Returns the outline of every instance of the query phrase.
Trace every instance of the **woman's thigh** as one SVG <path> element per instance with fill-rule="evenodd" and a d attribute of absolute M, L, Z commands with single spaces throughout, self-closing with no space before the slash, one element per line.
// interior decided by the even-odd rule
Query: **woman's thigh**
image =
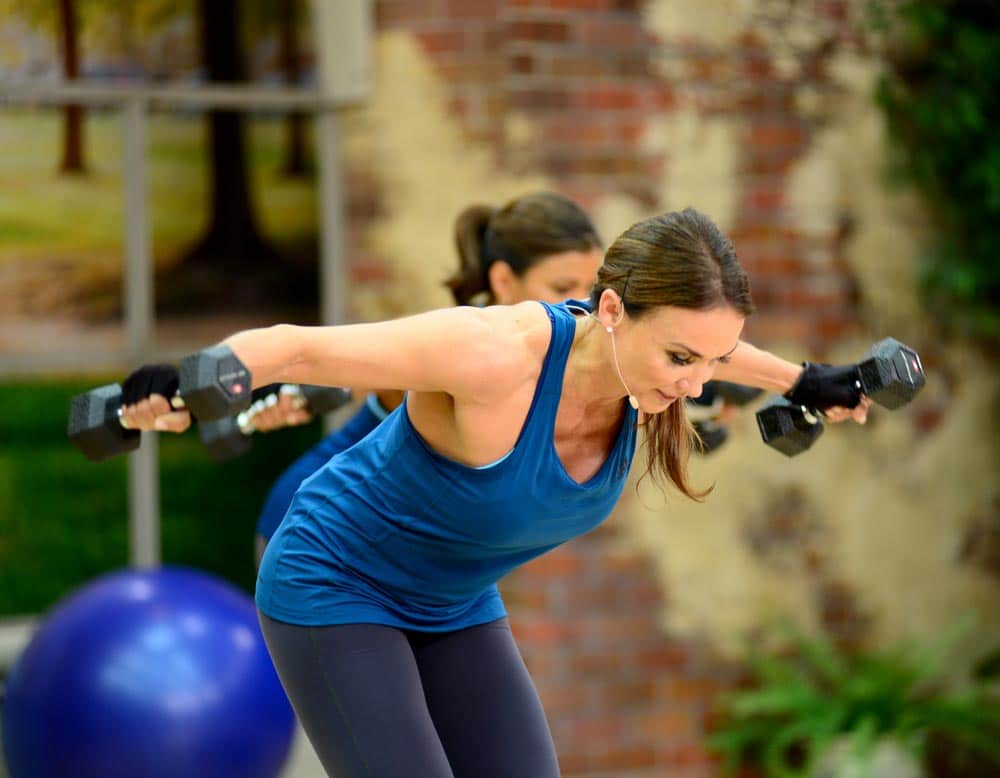
<path fill-rule="evenodd" d="M 539 697 L 518 650 L 506 618 L 497 621 L 440 636 L 428 635 L 410 636 L 430 713 L 456 778 L 559 778 L 559 768 L 551 735 Z"/>
<path fill-rule="evenodd" d="M 363 624 L 322 627 L 308 627 L 285 624 L 259 614 L 264 636 L 279 676 L 296 713 L 327 773 L 333 778 L 452 778 L 453 774 L 430 715 L 411 646 L 402 631 L 378 625 Z"/>

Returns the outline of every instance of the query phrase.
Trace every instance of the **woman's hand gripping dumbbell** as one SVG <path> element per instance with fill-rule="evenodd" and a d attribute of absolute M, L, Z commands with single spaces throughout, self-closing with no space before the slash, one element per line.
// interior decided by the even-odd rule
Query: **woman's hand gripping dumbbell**
<path fill-rule="evenodd" d="M 873 346 L 866 358 L 854 365 L 834 366 L 806 362 L 802 373 L 792 389 L 784 395 L 770 400 L 755 414 L 764 443 L 789 456 L 794 456 L 809 448 L 823 432 L 823 416 L 837 420 L 850 409 L 873 401 L 890 410 L 909 403 L 925 384 L 925 377 L 918 353 L 893 338 L 886 338 Z M 844 409 L 831 413 L 832 408 Z"/>
<path fill-rule="evenodd" d="M 351 400 L 351 391 L 345 388 L 287 384 L 271 384 L 253 391 L 253 401 L 249 408 L 234 416 L 199 424 L 199 437 L 209 454 L 217 461 L 225 461 L 241 455 L 249 451 L 252 445 L 251 435 L 255 432 L 264 432 L 307 423 L 316 416 L 332 412 Z"/>
<path fill-rule="evenodd" d="M 227 346 L 215 346 L 186 357 L 178 369 L 168 365 L 145 366 L 135 371 L 120 385 L 116 383 L 103 386 L 72 398 L 67 433 L 70 440 L 93 462 L 137 449 L 140 442 L 139 430 L 131 428 L 145 422 L 154 423 L 157 429 L 179 432 L 189 427 L 193 416 L 203 422 L 237 414 L 249 405 L 251 398 L 251 375 L 246 367 Z M 122 413 L 125 407 L 131 407 L 133 425 Z"/>
<path fill-rule="evenodd" d="M 704 384 L 702 394 L 696 398 L 688 398 L 686 406 L 687 416 L 697 433 L 696 450 L 701 454 L 706 455 L 716 450 L 724 444 L 728 438 L 728 425 L 739 412 L 742 407 L 757 399 L 763 390 L 721 380 L 711 380 Z"/>

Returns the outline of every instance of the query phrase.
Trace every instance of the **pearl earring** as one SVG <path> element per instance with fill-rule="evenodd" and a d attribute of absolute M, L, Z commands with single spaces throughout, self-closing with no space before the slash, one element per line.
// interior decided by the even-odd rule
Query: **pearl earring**
<path fill-rule="evenodd" d="M 613 332 L 613 328 L 610 326 L 606 326 L 606 331 L 607 333 L 611 333 Z"/>

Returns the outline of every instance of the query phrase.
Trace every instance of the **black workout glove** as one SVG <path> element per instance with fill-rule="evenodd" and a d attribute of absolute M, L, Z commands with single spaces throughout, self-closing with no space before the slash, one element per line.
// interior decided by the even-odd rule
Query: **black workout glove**
<path fill-rule="evenodd" d="M 177 368 L 171 365 L 163 364 L 159 365 L 145 365 L 137 369 L 126 378 L 122 384 L 122 405 L 132 405 L 154 394 L 159 394 L 170 400 L 177 393 L 179 386 L 179 373 Z"/>
<path fill-rule="evenodd" d="M 805 362 L 803 371 L 790 391 L 784 395 L 791 403 L 816 410 L 824 410 L 831 407 L 855 408 L 859 403 L 861 398 L 857 365 L 835 366 L 818 363 Z"/>

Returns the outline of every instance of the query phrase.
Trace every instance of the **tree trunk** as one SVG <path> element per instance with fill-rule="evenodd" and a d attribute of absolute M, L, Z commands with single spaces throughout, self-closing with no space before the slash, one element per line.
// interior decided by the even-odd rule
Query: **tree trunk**
<path fill-rule="evenodd" d="M 83 131 L 84 109 L 77 104 L 64 107 L 62 158 L 59 169 L 59 173 L 85 173 L 83 157 Z M 68 80 L 77 79 L 79 72 L 78 37 L 78 22 L 75 0 L 60 0 L 59 4 L 63 69 L 63 75 Z"/>
<path fill-rule="evenodd" d="M 210 176 L 210 223 L 206 241 L 215 245 L 215 250 L 230 254 L 226 247 L 259 248 L 262 242 L 254 217 L 248 176 L 243 115 L 235 111 L 212 111 L 208 117 Z M 200 0 L 201 40 L 203 58 L 209 82 L 238 83 L 247 80 L 239 40 L 239 18 L 236 0 Z"/>
<path fill-rule="evenodd" d="M 298 17 L 298 0 L 288 0 L 280 4 L 280 62 L 286 83 L 291 86 L 297 85 L 300 78 L 298 29 L 297 25 Z M 306 173 L 305 140 L 304 136 L 305 124 L 305 116 L 300 112 L 290 112 L 286 119 L 286 154 L 283 172 L 286 177 L 303 177 Z"/>
<path fill-rule="evenodd" d="M 167 273 L 159 285 L 159 306 L 161 310 L 189 310 L 192 305 L 202 304 L 213 309 L 227 308 L 266 307 L 303 293 L 298 281 L 275 249 L 261 234 L 254 213 L 246 150 L 243 113 L 221 109 L 207 115 L 209 155 L 209 222 L 207 230 L 176 266 Z M 233 84 L 247 80 L 239 37 L 239 7 L 236 0 L 199 0 L 198 6 L 203 61 L 209 81 Z"/>

